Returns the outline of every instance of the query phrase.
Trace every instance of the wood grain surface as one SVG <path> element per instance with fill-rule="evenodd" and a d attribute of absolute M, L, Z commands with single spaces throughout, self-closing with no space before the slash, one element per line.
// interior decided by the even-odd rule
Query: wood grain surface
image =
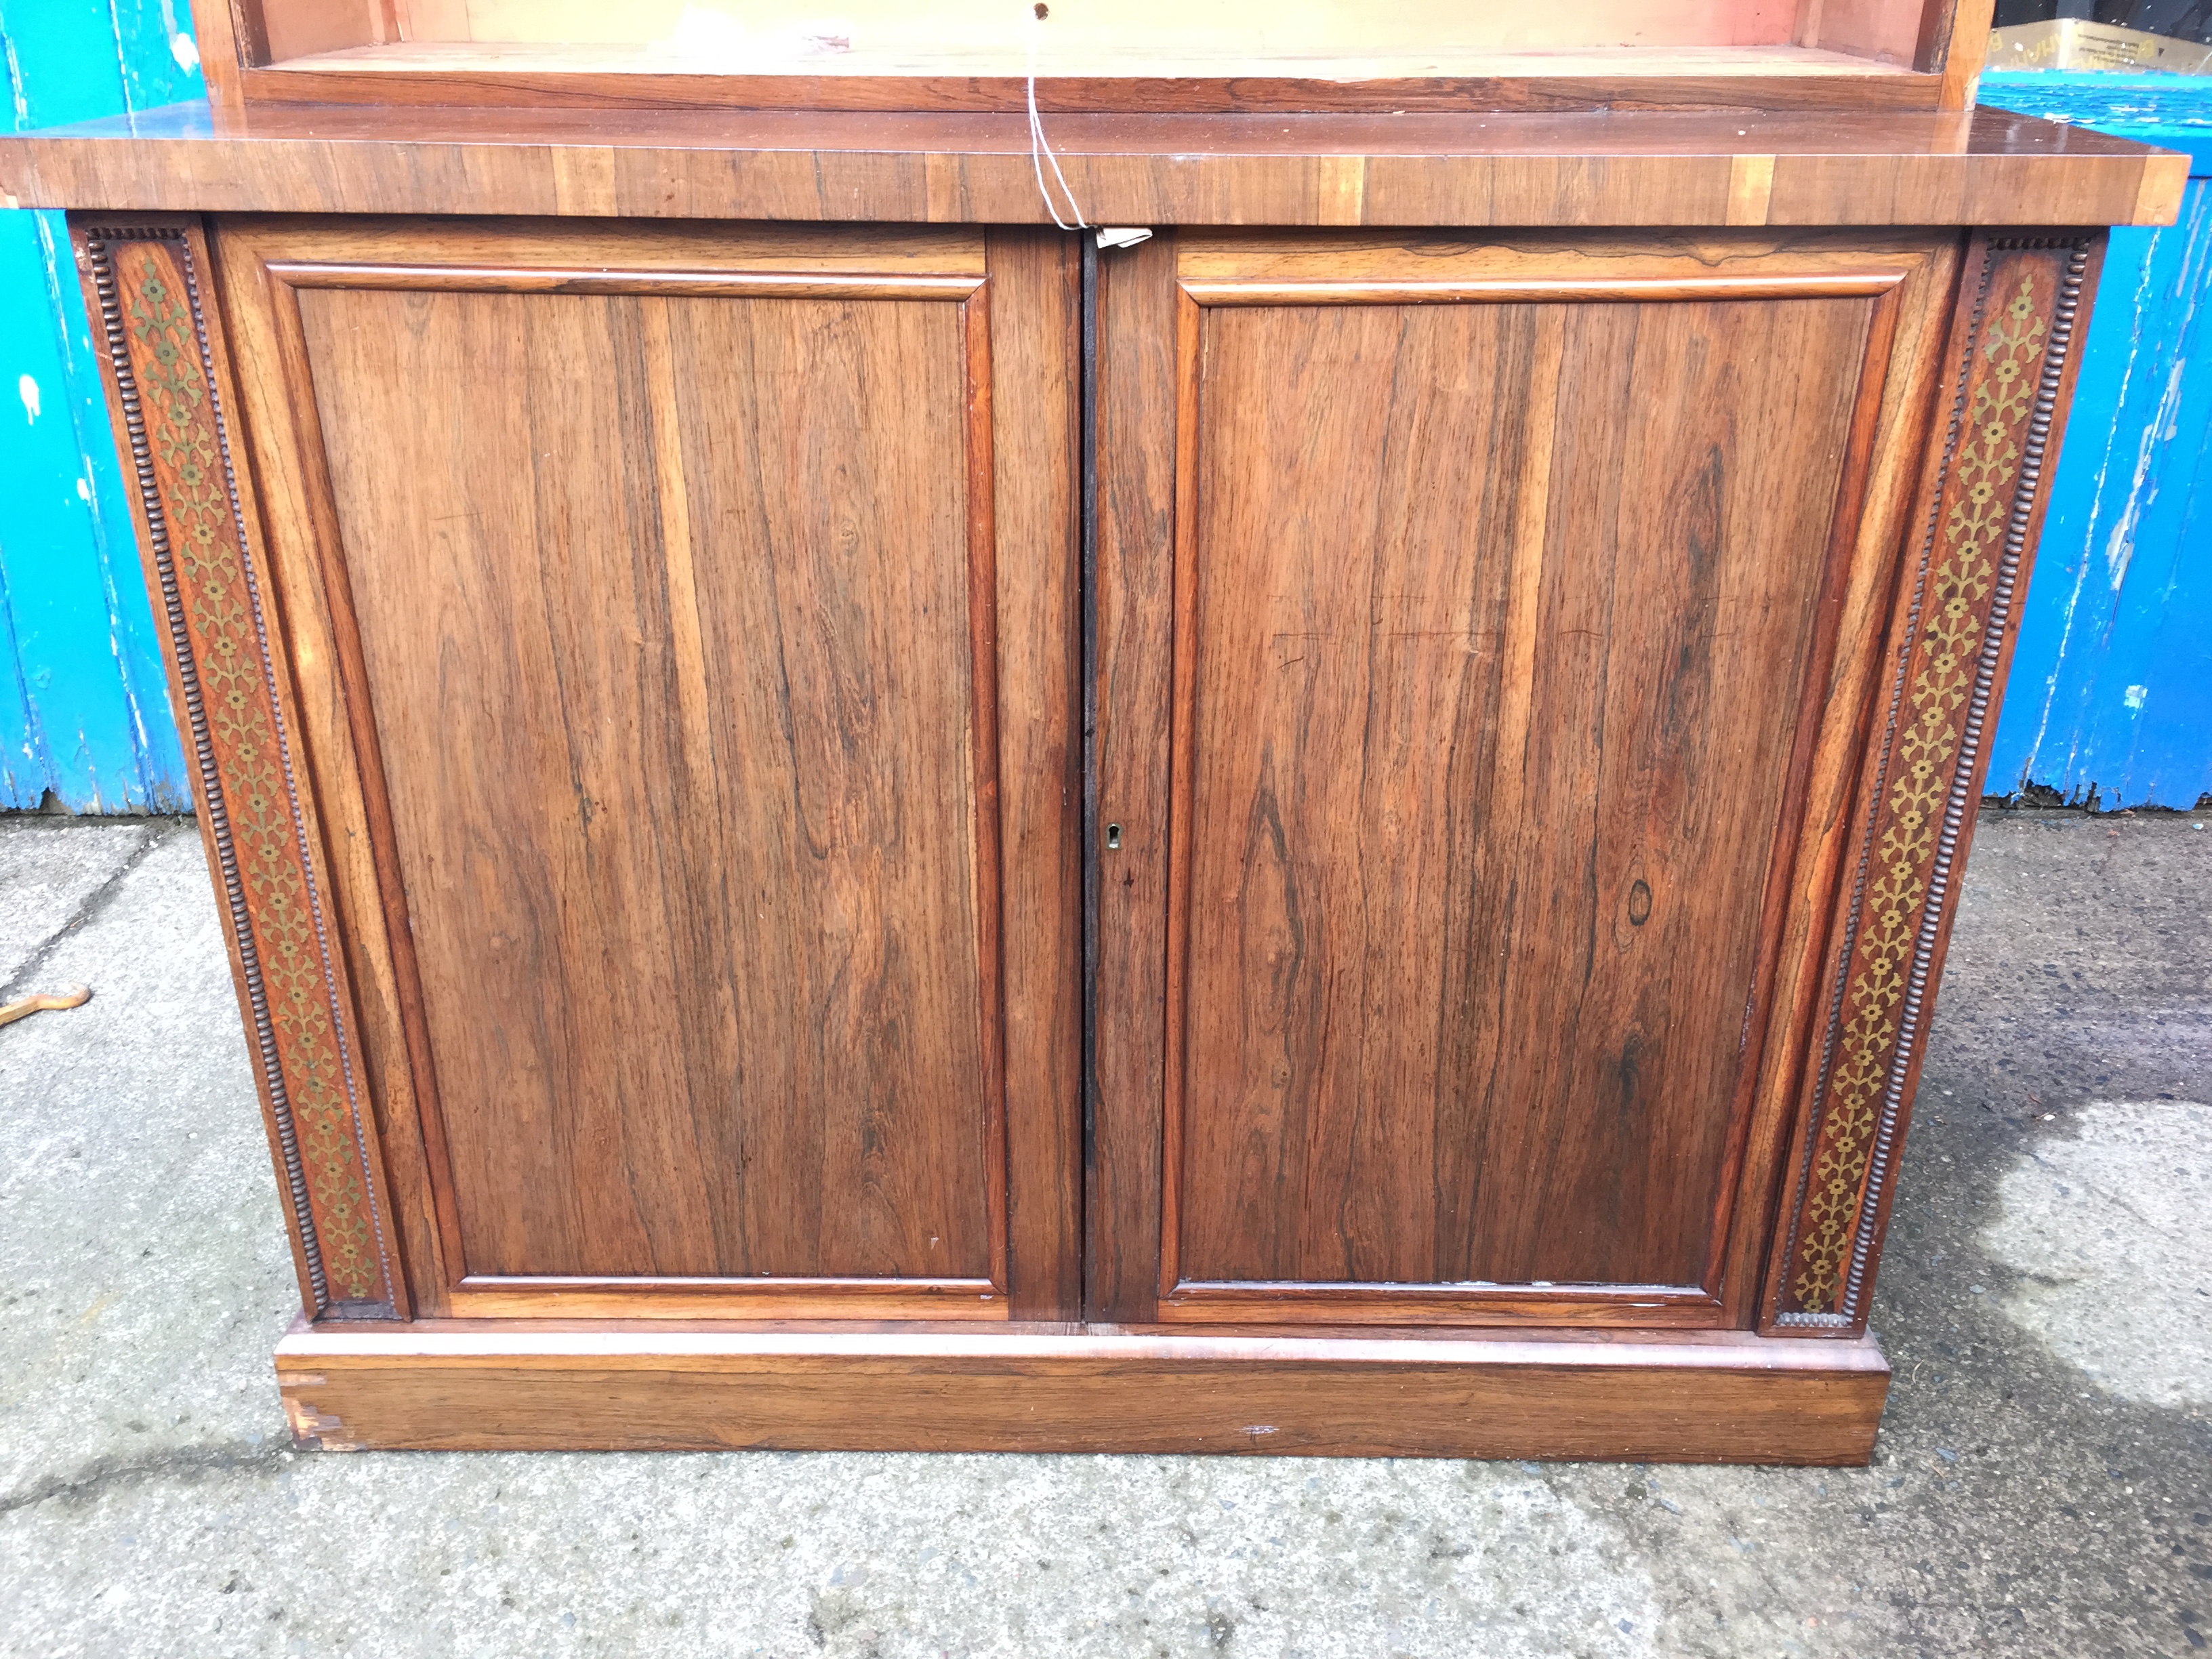
<path fill-rule="evenodd" d="M 1098 263 L 1094 379 L 1097 488 L 1088 695 L 1094 796 L 1090 1067 L 1085 1087 L 1092 1124 L 1086 1166 L 1086 1309 L 1091 1318 L 1126 1321 L 1152 1316 L 1159 1264 L 1162 1135 L 1158 1107 L 1164 1090 L 1165 906 L 1172 663 L 1176 394 L 1176 240 L 1163 235 Z"/>
<path fill-rule="evenodd" d="M 1857 1465 L 1869 1460 L 1889 1375 L 1874 1340 L 1790 1345 L 1717 1332 L 1703 1341 L 1498 1340 L 1066 1333 L 1048 1328 L 961 1333 L 451 1331 L 419 1328 L 383 1345 L 303 1329 L 280 1343 L 276 1360 L 289 1418 L 302 1443 L 325 1448 L 935 1449 L 1555 1458 Z"/>
<path fill-rule="evenodd" d="M 1012 1313 L 1018 1318 L 1072 1320 L 1081 1315 L 1083 1115 L 1081 1107 L 1083 1030 L 1080 666 L 1080 374 L 1081 270 L 1079 244 L 1055 231 L 1000 228 L 988 234 L 987 255 L 993 309 L 991 389 L 995 477 L 999 744 L 1003 876 L 1005 1037 Z"/>
<path fill-rule="evenodd" d="M 1761 1234 L 1791 1047 L 1808 1018 L 1802 970 L 1837 870 L 1824 853 L 1864 717 L 1873 639 L 1924 409 L 1946 254 L 1921 238 L 1439 240 L 1185 233 L 1103 264 L 1101 308 L 1097 818 L 1122 830 L 1101 862 L 1092 1261 L 1122 1318 L 1223 1319 L 1735 1323 L 1749 1313 L 1744 1239 Z M 1157 1196 L 1135 1172 L 1164 1156 Z"/>
<path fill-rule="evenodd" d="M 963 441 L 965 373 L 958 307 L 924 302 L 410 295 L 356 289 L 302 293 L 301 307 L 384 756 L 470 1270 L 477 1274 L 991 1276 L 977 916 L 997 887 L 977 848 Z"/>
<path fill-rule="evenodd" d="M 1953 114 L 1842 110 L 1792 116 L 1692 113 L 1056 116 L 1048 134 L 1077 199 L 1093 224 L 1313 226 L 1773 226 L 2172 223 L 2188 158 L 2066 125 L 1985 109 Z M 525 214 L 668 219 L 1047 223 L 1023 118 L 1007 115 L 463 108 L 443 105 L 410 109 L 265 106 L 232 114 L 193 105 L 0 140 L 0 195 L 24 206 L 363 214 Z"/>
<path fill-rule="evenodd" d="M 1290 15 L 1261 3 L 1219 6 L 1196 18 L 1176 0 L 1128 0 L 1112 9 L 1065 8 L 1039 33 L 1039 58 L 1057 67 L 1066 55 L 1180 55 L 1189 58 L 1400 54 L 1433 58 L 1468 50 L 1528 52 L 1600 48 L 1627 57 L 1680 47 L 1753 47 L 1786 44 L 1885 53 L 1893 61 L 1911 62 L 1917 31 L 1952 9 L 1955 0 L 1572 0 L 1540 13 L 1466 7 L 1449 0 L 1405 0 L 1378 16 L 1345 8 L 1314 7 Z M 540 43 L 618 55 L 626 48 L 667 49 L 683 27 L 689 0 L 638 0 L 617 9 L 594 0 L 237 0 L 267 27 L 288 12 L 351 15 L 356 42 L 401 40 L 447 47 L 497 43 Z M 945 0 L 922 9 L 892 0 L 848 0 L 838 15 L 843 47 L 814 51 L 816 59 L 904 46 L 1005 53 L 1023 45 L 997 0 Z M 696 10 L 771 38 L 757 44 L 768 52 L 809 43 L 779 0 L 717 0 Z"/>
<path fill-rule="evenodd" d="M 1119 113 L 1499 112 L 1692 110 L 1759 113 L 1881 110 L 1915 113 L 1940 108 L 1944 77 L 1838 53 L 1774 47 L 1626 53 L 1610 51 L 1471 54 L 1457 61 L 1356 58 L 1301 62 L 1243 58 L 1191 62 L 1147 55 L 1080 72 L 1038 76 L 1036 96 L 1045 113 Z M 605 111 L 785 109 L 811 112 L 1022 112 L 1030 88 L 1019 52 L 876 53 L 827 73 L 818 59 L 793 61 L 785 72 L 686 73 L 665 55 L 615 59 L 605 50 L 396 46 L 343 50 L 240 72 L 248 102 L 414 108 L 453 105 Z"/>
<path fill-rule="evenodd" d="M 1870 307 L 1863 298 L 1645 303 L 1306 306 L 1200 311 L 1195 523 L 1179 568 L 1192 576 L 1178 633 L 1195 659 L 1176 695 L 1190 757 L 1175 803 L 1188 871 L 1170 926 L 1188 927 L 1186 978 L 1166 1017 L 1185 1036 L 1179 1084 L 1182 1123 L 1180 1278 L 1198 1280 L 1696 1284 L 1702 1280 L 1753 987 L 1759 915 Z"/>
<path fill-rule="evenodd" d="M 328 492 L 323 585 L 338 656 L 373 723 L 351 733 L 365 837 L 385 844 L 367 890 L 395 945 L 388 968 L 441 1228 L 439 1285 L 454 1307 L 663 1306 L 812 1297 L 864 1315 L 905 1295 L 921 1313 L 1006 1313 L 1010 1157 L 1035 1188 L 1021 1206 L 1037 1307 L 1072 1304 L 1074 818 L 1066 767 L 1073 574 L 1064 477 L 1073 412 L 1059 362 L 1071 309 L 1061 245 L 1021 235 L 989 255 L 980 235 L 754 234 L 592 237 L 375 224 L 242 228 L 234 251 L 260 272 L 269 335 L 296 326 L 296 362 L 257 388 L 270 410 L 306 399 Z M 1011 276 L 1023 428 L 1011 434 L 1019 571 L 1000 587 L 990 275 Z M 1002 832 L 1019 836 L 1021 1131 L 1005 1122 Z M 1020 697 L 1017 799 L 999 795 L 999 617 L 1010 599 L 1019 632 L 1003 658 Z M 631 270 L 633 291 L 546 292 L 538 276 L 578 266 Z M 714 297 L 666 289 L 702 265 L 741 281 Z M 854 265 L 875 269 L 858 295 L 813 291 Z"/>

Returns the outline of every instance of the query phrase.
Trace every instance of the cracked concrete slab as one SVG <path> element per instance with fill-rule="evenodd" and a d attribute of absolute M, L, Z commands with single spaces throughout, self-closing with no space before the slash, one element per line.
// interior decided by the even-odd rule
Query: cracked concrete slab
<path fill-rule="evenodd" d="M 188 822 L 155 827 L 143 856 L 118 878 L 102 914 L 57 943 L 43 971 L 93 987 L 89 1003 L 0 1028 L 0 1493 L 30 1489 L 58 1470 L 283 1437 L 283 1417 L 271 1399 L 266 1348 L 282 1330 L 297 1296 L 251 1073 L 198 835 Z"/>
<path fill-rule="evenodd" d="M 161 820 L 81 820 L 56 817 L 15 816 L 0 823 L 0 987 L 9 987 L 44 945 L 72 924 L 87 902 L 159 832 Z"/>
<path fill-rule="evenodd" d="M 56 1498 L 81 1543 L 125 1570 L 97 1605 L 90 1628 L 121 1644 L 133 1630 L 172 1632 L 173 1651 L 445 1656 L 552 1652 L 635 1655 L 1070 1655 L 1084 1659 L 1243 1651 L 1324 1659 L 1454 1659 L 1474 1648 L 1498 1657 L 1662 1654 L 1653 1591 L 1612 1529 L 1528 1472 L 1449 1462 L 785 1455 L 720 1456 L 386 1457 L 369 1481 L 327 1485 L 337 1459 L 303 1455 L 214 1474 L 169 1468 L 122 1487 Z M 86 1629 L 81 1583 L 19 1580 L 17 1628 Z M 361 1598 L 373 1571 L 392 1587 Z"/>
<path fill-rule="evenodd" d="M 2100 1255 L 2077 1218 L 2021 1209 L 2021 1171 L 2082 1170 L 2149 1214 L 2201 1212 L 2202 1154 L 2178 1155 L 2212 1089 L 2212 835 L 2178 823 L 1991 815 L 1977 837 L 1875 1313 L 1897 1372 L 1875 1468 L 1843 1471 L 1298 1460 L 805 1455 L 303 1455 L 287 1449 L 267 1358 L 295 1294 L 210 895 L 189 833 L 158 838 L 52 961 L 96 986 L 89 1006 L 0 1030 L 0 1652 L 10 1655 L 826 1655 L 835 1659 L 936 1655 L 1856 1655 L 2179 1656 L 2212 1639 L 2212 1419 L 2203 1401 L 2134 1389 L 2118 1341 L 2085 1322 L 2072 1348 L 2021 1328 L 2016 1309 L 2034 1291 L 2015 1225 L 2087 1249 L 2100 1301 L 2185 1344 L 2203 1340 L 2160 1258 Z"/>

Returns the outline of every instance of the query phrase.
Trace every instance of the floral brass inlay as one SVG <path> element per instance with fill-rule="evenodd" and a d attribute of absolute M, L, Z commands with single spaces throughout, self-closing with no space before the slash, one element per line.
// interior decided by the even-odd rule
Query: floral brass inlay
<path fill-rule="evenodd" d="M 239 522 L 234 480 L 219 423 L 184 240 L 173 233 L 123 233 L 88 240 L 120 386 L 141 451 L 136 457 L 201 754 L 205 799 L 232 887 L 236 927 L 266 1074 L 287 1153 L 296 1146 L 294 1198 L 307 1200 L 301 1232 L 318 1291 L 340 1302 L 387 1304 L 392 1301 L 337 1012 L 337 1002 L 287 758 L 261 612 Z"/>
<path fill-rule="evenodd" d="M 1930 896 L 1948 850 L 1944 823 L 1978 736 L 1978 676 L 2008 618 L 1991 601 L 2020 550 L 2021 507 L 2039 481 L 2039 392 L 2057 364 L 2049 363 L 2053 301 L 2070 310 L 2071 295 L 2050 279 L 2070 247 L 2008 262 L 2018 278 L 1999 314 L 1967 345 L 1964 417 L 1951 454 L 1930 556 L 1914 605 L 1918 636 L 1911 641 L 1868 833 L 1859 906 L 1848 949 L 1848 969 L 1828 1043 L 1831 1058 L 1784 1297 L 1784 1309 L 1802 1317 L 1848 1318 L 1853 1253 L 1869 1207 L 1869 1177 L 1901 1079 L 1907 1016 L 1924 994 L 1916 978 L 1930 918 Z M 1985 295 L 2004 257 L 1994 248 L 1985 252 Z M 2033 446 L 2038 465 L 2023 479 L 2023 459 Z"/>

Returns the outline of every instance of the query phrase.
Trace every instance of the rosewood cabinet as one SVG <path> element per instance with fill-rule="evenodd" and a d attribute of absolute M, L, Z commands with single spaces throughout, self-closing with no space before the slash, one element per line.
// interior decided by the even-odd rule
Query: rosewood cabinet
<path fill-rule="evenodd" d="M 1868 1304 L 2006 655 L 2106 223 L 2171 216 L 2180 158 L 1963 106 L 1985 6 L 1661 8 L 1638 53 L 1599 53 L 1606 5 L 1416 71 L 1380 43 L 1363 70 L 1189 61 L 1041 76 L 1066 198 L 1051 204 L 994 41 L 860 42 L 845 69 L 676 72 L 651 41 L 580 43 L 564 8 L 265 4 L 202 8 L 217 106 L 0 143 L 0 181 L 71 218 L 173 666 L 303 1293 L 276 1366 L 296 1432 L 324 1447 L 780 1446 L 1115 1449 L 1863 1462 L 1888 1381 Z M 1152 232 L 1102 249 L 1098 221 Z"/>

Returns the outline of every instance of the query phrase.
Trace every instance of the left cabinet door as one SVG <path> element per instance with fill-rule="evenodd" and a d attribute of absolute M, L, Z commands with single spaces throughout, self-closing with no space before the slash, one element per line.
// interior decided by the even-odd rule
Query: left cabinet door
<path fill-rule="evenodd" d="M 298 790 L 310 800 L 416 1314 L 459 1316 L 1067 1319 L 1077 1313 L 1079 1157 L 1075 253 L 1058 235 L 908 228 L 585 226 L 543 221 L 216 220 L 211 238 L 266 562 L 271 650 L 296 687 Z"/>

